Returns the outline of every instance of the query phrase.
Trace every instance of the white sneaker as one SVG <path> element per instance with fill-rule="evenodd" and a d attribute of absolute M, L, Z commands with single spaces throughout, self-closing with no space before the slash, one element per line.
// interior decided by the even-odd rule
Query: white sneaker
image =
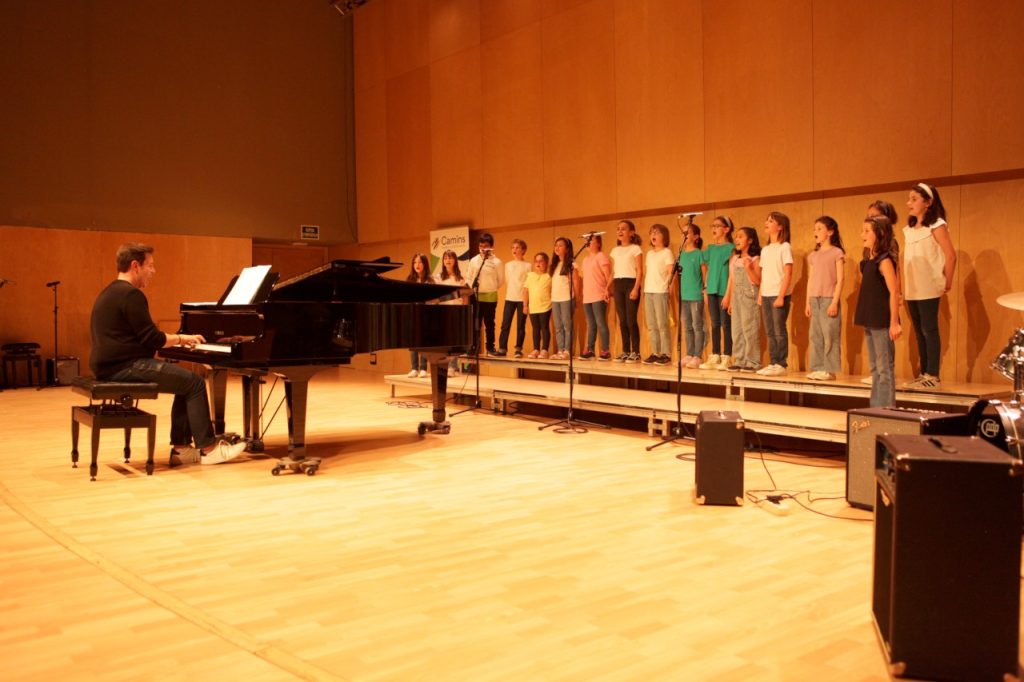
<path fill-rule="evenodd" d="M 711 354 L 707 359 L 707 360 L 699 365 L 699 369 L 718 369 L 720 364 L 721 364 L 722 358 L 719 354 Z"/>
<path fill-rule="evenodd" d="M 729 355 L 721 355 L 721 361 L 717 369 L 723 371 L 728 371 L 729 367 L 733 365 L 733 358 Z"/>
<path fill-rule="evenodd" d="M 776 365 L 771 364 L 758 369 L 755 373 L 762 376 L 770 376 L 773 369 Z"/>
<path fill-rule="evenodd" d="M 429 376 L 427 371 L 425 370 L 419 370 L 418 374 L 418 378 L 425 378 Z"/>
<path fill-rule="evenodd" d="M 202 464 L 218 464 L 226 462 L 238 456 L 244 452 L 247 444 L 243 441 L 233 444 L 228 443 L 227 441 L 221 440 L 208 452 L 203 455 L 201 459 Z"/>
<path fill-rule="evenodd" d="M 416 369 L 412 369 L 408 372 L 407 377 L 410 378 L 416 378 L 418 374 L 418 370 Z"/>
<path fill-rule="evenodd" d="M 763 376 L 779 376 L 787 374 L 787 369 L 777 364 L 771 364 L 757 371 L 757 373 Z"/>

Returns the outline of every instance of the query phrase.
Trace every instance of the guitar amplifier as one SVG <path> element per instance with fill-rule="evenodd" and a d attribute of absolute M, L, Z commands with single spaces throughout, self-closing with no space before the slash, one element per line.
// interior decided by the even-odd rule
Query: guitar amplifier
<path fill-rule="evenodd" d="M 884 435 L 877 438 L 872 610 L 873 619 L 893 675 L 936 680 L 1017 680 L 1020 604 L 1022 462 L 977 437 Z"/>
<path fill-rule="evenodd" d="M 47 381 L 49 385 L 58 385 L 65 386 L 70 385 L 73 378 L 79 376 L 80 372 L 79 361 L 77 357 L 65 356 L 60 356 L 56 361 L 56 375 L 54 372 L 54 359 L 46 359 L 46 371 Z"/>
<path fill-rule="evenodd" d="M 700 504 L 729 505 L 742 505 L 744 496 L 743 481 L 745 426 L 740 414 L 734 411 L 700 411 L 696 421 L 696 446 L 695 493 L 696 501 Z"/>
<path fill-rule="evenodd" d="M 848 410 L 846 473 L 846 499 L 851 506 L 869 510 L 873 508 L 875 489 L 874 474 L 877 436 L 885 433 L 909 435 L 969 435 L 969 420 L 967 414 L 955 414 L 943 412 L 900 408 L 864 408 Z"/>

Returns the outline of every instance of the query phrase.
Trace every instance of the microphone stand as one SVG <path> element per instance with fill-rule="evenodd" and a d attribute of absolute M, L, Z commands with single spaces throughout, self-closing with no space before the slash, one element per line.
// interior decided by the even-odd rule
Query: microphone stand
<path fill-rule="evenodd" d="M 471 286 L 473 293 L 472 301 L 474 326 L 474 341 L 473 350 L 475 377 L 475 396 L 473 405 L 462 410 L 452 413 L 449 418 L 481 408 L 480 391 L 480 325 L 482 320 L 479 316 L 479 279 L 485 263 L 491 252 L 489 251 L 482 255 L 481 263 L 474 276 Z"/>
<path fill-rule="evenodd" d="M 47 286 L 53 289 L 53 293 L 54 305 L 53 309 L 54 345 L 54 352 L 52 370 L 53 368 L 52 376 L 47 378 L 51 379 L 45 386 L 41 386 L 36 390 L 40 390 L 45 387 L 54 387 L 58 386 L 58 360 L 59 356 L 58 349 L 58 287 L 61 281 L 50 282 Z"/>
<path fill-rule="evenodd" d="M 567 411 L 565 419 L 553 422 L 540 426 L 537 430 L 544 430 L 551 427 L 559 427 L 554 429 L 555 433 L 568 433 L 581 434 L 589 432 L 583 425 L 607 429 L 611 427 L 599 423 L 573 419 L 573 396 L 576 377 L 574 370 L 574 356 L 575 300 L 574 285 L 575 265 L 579 256 L 589 245 L 594 236 L 592 233 L 585 236 L 584 244 L 574 256 L 573 267 L 570 271 L 569 276 L 570 301 L 571 307 L 568 344 L 570 352 L 568 369 L 569 391 L 569 398 Z"/>
<path fill-rule="evenodd" d="M 676 343 L 677 357 L 676 361 L 677 367 L 676 398 L 676 419 L 674 425 L 667 434 L 663 434 L 662 439 L 658 442 L 645 448 L 646 451 L 650 451 L 662 445 L 684 439 L 690 440 L 694 438 L 684 433 L 681 415 L 682 373 L 682 303 L 681 292 L 676 295 L 677 309 L 677 334 Z M 677 279 L 680 273 L 680 264 L 679 259 L 684 249 L 688 230 L 684 230 L 684 241 L 680 246 L 676 261 L 673 268 L 672 279 Z M 688 215 L 687 226 L 693 225 L 693 215 Z M 668 287 L 671 292 L 671 279 Z"/>

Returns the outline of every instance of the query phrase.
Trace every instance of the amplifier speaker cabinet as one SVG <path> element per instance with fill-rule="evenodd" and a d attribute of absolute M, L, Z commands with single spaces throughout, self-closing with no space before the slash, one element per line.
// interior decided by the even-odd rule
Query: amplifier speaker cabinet
<path fill-rule="evenodd" d="M 734 411 L 700 411 L 696 421 L 696 446 L 695 499 L 700 504 L 727 505 L 742 505 L 744 496 L 743 479 L 745 425 L 739 413 Z"/>
<path fill-rule="evenodd" d="M 896 408 L 866 408 L 848 410 L 846 473 L 846 499 L 851 506 L 869 510 L 873 509 L 875 489 L 874 475 L 875 463 L 876 437 L 882 434 L 927 435 L 969 435 L 969 420 L 966 414 L 953 414 L 944 412 Z"/>
<path fill-rule="evenodd" d="M 70 385 L 73 378 L 80 375 L 79 359 L 75 357 L 65 356 L 60 356 L 56 362 L 56 375 L 54 375 L 54 359 L 46 359 L 46 375 L 48 384 L 66 385 Z"/>
<path fill-rule="evenodd" d="M 874 622 L 893 676 L 938 680 L 992 680 L 1017 679 L 1020 603 L 1022 462 L 977 437 L 884 435 L 877 439 L 872 611 Z"/>

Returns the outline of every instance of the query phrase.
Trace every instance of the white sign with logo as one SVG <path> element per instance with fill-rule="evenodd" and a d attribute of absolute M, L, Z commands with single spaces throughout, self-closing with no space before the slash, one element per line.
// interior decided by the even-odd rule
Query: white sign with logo
<path fill-rule="evenodd" d="M 455 252 L 456 256 L 461 260 L 470 252 L 470 226 L 459 226 L 438 229 L 430 231 L 430 246 L 429 253 L 431 273 L 436 274 L 440 271 L 442 257 L 445 252 L 450 250 Z"/>

